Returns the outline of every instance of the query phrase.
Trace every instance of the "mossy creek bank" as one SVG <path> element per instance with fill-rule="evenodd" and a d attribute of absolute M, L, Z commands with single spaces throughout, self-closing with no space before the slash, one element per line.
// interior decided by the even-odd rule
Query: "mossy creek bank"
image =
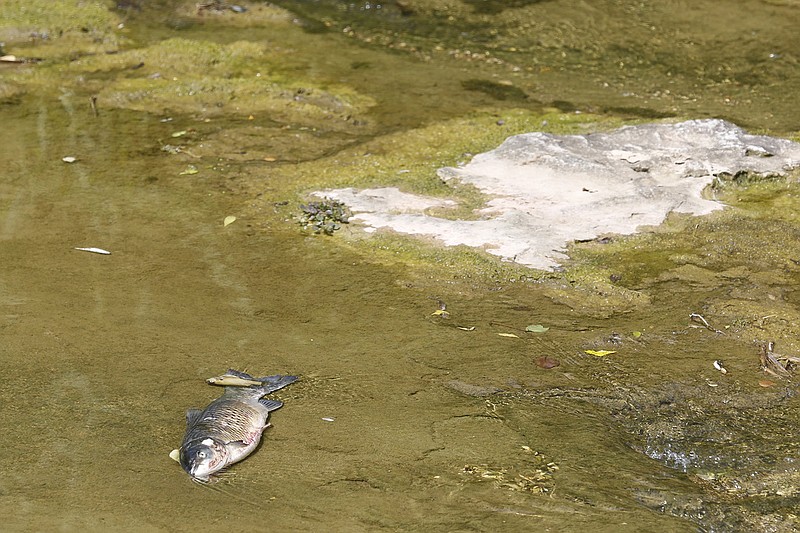
<path fill-rule="evenodd" d="M 154 530 L 212 528 L 379 530 L 383 529 L 600 531 L 789 530 L 797 529 L 797 401 L 794 377 L 764 373 L 759 350 L 772 341 L 774 358 L 798 356 L 798 186 L 791 180 L 731 179 L 710 192 L 731 207 L 700 218 L 677 215 L 642 234 L 574 243 L 560 272 L 529 270 L 471 249 L 449 249 L 387 233 L 367 238 L 351 224 L 327 236 L 303 234 L 295 219 L 311 190 L 394 185 L 408 192 L 459 200 L 465 218 L 486 201 L 476 190 L 451 191 L 435 174 L 522 132 L 586 133 L 659 118 L 726 118 L 753 131 L 797 139 L 799 109 L 785 96 L 797 83 L 793 2 L 746 2 L 731 6 L 615 3 L 593 6 L 545 2 L 390 2 L 386 4 L 240 3 L 245 12 L 188 2 L 7 2 L 0 7 L 0 42 L 14 60 L 0 64 L 2 172 L 0 183 L 0 349 L 9 373 L 1 394 L 4 449 L 0 501 L 9 529 Z M 302 380 L 277 395 L 285 401 L 258 451 L 209 490 L 194 486 L 167 455 L 182 436 L 184 409 L 202 406 L 219 392 L 202 382 L 230 367 L 258 373 L 298 373 Z M 90 245 L 110 250 L 109 257 L 73 250 Z"/>

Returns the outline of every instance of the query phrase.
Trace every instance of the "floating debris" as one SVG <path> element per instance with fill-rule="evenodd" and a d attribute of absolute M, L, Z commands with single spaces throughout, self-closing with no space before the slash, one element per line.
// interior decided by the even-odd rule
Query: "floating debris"
<path fill-rule="evenodd" d="M 723 374 L 727 374 L 728 372 L 726 368 L 724 366 L 722 361 L 720 360 L 714 360 L 713 363 L 714 368 L 719 371 Z"/>
<path fill-rule="evenodd" d="M 718 334 L 723 334 L 723 332 L 711 326 L 707 320 L 701 315 L 697 313 L 691 313 L 689 317 L 691 321 L 699 324 L 705 327 L 705 328 Z"/>
<path fill-rule="evenodd" d="M 792 376 L 790 371 L 800 364 L 800 357 L 781 355 L 774 353 L 774 342 L 770 341 L 760 347 L 760 362 L 763 371 L 772 376 L 778 378 L 788 378 Z"/>
<path fill-rule="evenodd" d="M 526 332 L 539 333 L 544 333 L 551 329 L 540 324 L 536 324 L 534 325 L 528 325 L 525 329 Z"/>
<path fill-rule="evenodd" d="M 326 422 L 334 422 L 335 420 L 335 418 L 331 417 L 322 417 L 322 420 Z"/>
<path fill-rule="evenodd" d="M 0 56 L 0 62 L 5 63 L 19 64 L 32 63 L 37 63 L 42 61 L 44 59 L 33 57 L 23 58 L 10 54 Z"/>
<path fill-rule="evenodd" d="M 560 361 L 554 358 L 547 356 L 542 356 L 535 359 L 535 364 L 541 368 L 546 369 L 551 369 L 560 366 Z"/>
<path fill-rule="evenodd" d="M 227 216 L 223 221 L 223 227 L 225 227 L 231 224 L 237 220 L 237 217 L 230 215 L 232 216 Z"/>
<path fill-rule="evenodd" d="M 593 355 L 599 357 L 604 357 L 611 354 L 617 353 L 616 351 L 610 350 L 585 350 L 584 353 L 591 355 Z"/>
<path fill-rule="evenodd" d="M 505 467 L 483 464 L 469 464 L 464 466 L 460 472 L 473 478 L 477 481 L 491 481 L 499 489 L 540 494 L 548 493 L 554 489 L 553 473 L 558 470 L 558 466 L 554 463 L 546 461 L 542 455 L 523 446 L 523 449 L 527 456 L 527 464 L 516 467 Z"/>
<path fill-rule="evenodd" d="M 79 160 L 76 157 L 72 156 L 66 156 L 62 158 L 62 161 L 66 163 L 73 163 Z"/>
<path fill-rule="evenodd" d="M 76 247 L 75 250 L 83 251 L 93 253 L 104 255 L 111 255 L 111 252 L 104 249 L 99 248 L 95 247 Z"/>

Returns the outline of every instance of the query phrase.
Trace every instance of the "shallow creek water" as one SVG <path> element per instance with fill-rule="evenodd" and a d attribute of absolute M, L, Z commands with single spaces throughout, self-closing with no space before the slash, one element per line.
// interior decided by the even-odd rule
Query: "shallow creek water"
<path fill-rule="evenodd" d="M 423 276 L 413 267 L 377 261 L 333 239 L 301 234 L 295 224 L 259 220 L 252 212 L 223 227 L 224 216 L 242 213 L 257 185 L 233 186 L 224 172 L 182 176 L 159 147 L 195 118 L 103 109 L 97 118 L 87 112 L 85 95 L 63 90 L 60 95 L 32 93 L 0 108 L 0 352 L 5 372 L 1 394 L 0 506 L 6 531 L 191 531 L 195 530 L 326 531 L 662 531 L 791 530 L 797 493 L 795 388 L 782 383 L 760 388 L 756 341 L 795 332 L 797 265 L 736 240 L 732 225 L 749 229 L 755 241 L 779 227 L 782 253 L 799 258 L 794 219 L 766 223 L 755 216 L 722 215 L 675 238 L 668 233 L 618 249 L 626 286 L 650 301 L 626 311 L 603 310 L 604 295 L 556 277 L 541 283 L 476 278 L 442 269 L 437 277 Z M 231 367 L 257 374 L 294 373 L 301 381 L 275 394 L 286 406 L 275 414 L 259 449 L 209 487 L 195 485 L 167 454 L 181 442 L 186 408 L 203 406 L 221 392 L 203 381 Z M 689 322 L 689 313 L 701 311 L 731 330 L 719 335 Z M 589 244 L 577 253 L 578 261 L 605 265 L 600 245 Z M 403 125 L 400 104 L 376 121 L 389 132 Z M 475 95 L 468 90 L 442 117 L 460 114 Z M 545 371 L 533 362 L 546 354 L 562 365 Z M 73 249 L 91 245 L 112 251 L 107 257 Z M 549 326 L 545 335 L 523 332 L 529 323 Z M 741 315 L 760 323 L 764 336 L 755 336 Z M 731 375 L 722 376 L 711 363 L 723 358 Z M 584 353 L 588 348 L 617 351 L 603 358 Z M 431 316 L 446 301 L 449 320 Z M 423 90 L 405 97 L 431 103 Z M 355 46 L 352 58 L 368 53 Z"/>

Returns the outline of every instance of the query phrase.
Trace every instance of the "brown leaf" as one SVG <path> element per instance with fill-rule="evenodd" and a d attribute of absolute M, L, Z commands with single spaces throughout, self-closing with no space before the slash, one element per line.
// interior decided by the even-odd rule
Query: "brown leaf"
<path fill-rule="evenodd" d="M 542 356 L 535 359 L 535 364 L 540 367 L 546 369 L 551 369 L 560 366 L 560 362 L 556 359 L 548 356 Z"/>
<path fill-rule="evenodd" d="M 775 385 L 775 382 L 770 380 L 765 379 L 761 379 L 758 383 L 761 387 L 770 387 Z"/>

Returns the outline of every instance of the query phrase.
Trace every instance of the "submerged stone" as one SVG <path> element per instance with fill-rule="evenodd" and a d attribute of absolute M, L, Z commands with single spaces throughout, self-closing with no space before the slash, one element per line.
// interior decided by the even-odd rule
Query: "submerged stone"
<path fill-rule="evenodd" d="M 458 168 L 442 168 L 437 172 L 443 181 L 472 185 L 491 199 L 476 213 L 480 220 L 451 220 L 425 214 L 431 206 L 443 206 L 442 200 L 407 194 L 400 195 L 392 188 L 357 191 L 352 189 L 326 190 L 316 194 L 347 202 L 354 214 L 353 220 L 360 221 L 370 230 L 385 228 L 407 234 L 432 236 L 446 245 L 465 245 L 484 248 L 500 258 L 539 269 L 551 269 L 565 258 L 565 247 L 575 240 L 589 240 L 608 233 L 633 234 L 642 226 L 659 225 L 671 211 L 701 216 L 723 207 L 722 203 L 703 197 L 703 191 L 717 179 L 745 175 L 763 177 L 784 176 L 800 166 L 800 144 L 788 140 L 750 134 L 726 121 L 714 119 L 668 124 L 650 124 L 624 127 L 612 132 L 581 135 L 558 135 L 536 132 L 509 137 L 498 148 L 474 157 L 470 163 Z"/>

